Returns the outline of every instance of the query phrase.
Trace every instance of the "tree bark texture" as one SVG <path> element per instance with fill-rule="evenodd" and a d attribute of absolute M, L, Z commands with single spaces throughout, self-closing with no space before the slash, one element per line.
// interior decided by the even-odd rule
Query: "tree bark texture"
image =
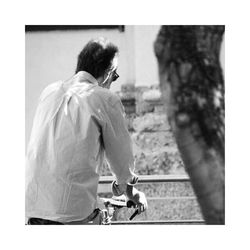
<path fill-rule="evenodd" d="M 177 144 L 183 160 L 186 170 L 190 177 L 192 185 L 196 194 L 204 218 L 207 224 L 225 224 L 225 181 L 224 152 L 225 142 L 224 135 L 225 131 L 224 124 L 225 109 L 224 102 L 224 81 L 219 59 L 220 50 L 225 28 L 222 26 L 162 26 L 156 40 L 154 45 L 155 51 L 158 61 L 158 65 L 162 95 L 163 100 L 166 105 L 168 119 L 175 136 Z"/>

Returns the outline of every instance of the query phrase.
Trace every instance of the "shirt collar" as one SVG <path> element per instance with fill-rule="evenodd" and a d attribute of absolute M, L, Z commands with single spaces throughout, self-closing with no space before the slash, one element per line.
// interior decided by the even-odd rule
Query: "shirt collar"
<path fill-rule="evenodd" d="M 98 85 L 98 83 L 96 79 L 89 73 L 85 71 L 79 71 L 75 76 L 76 79 L 80 82 L 86 82 L 86 81 L 96 85 Z"/>

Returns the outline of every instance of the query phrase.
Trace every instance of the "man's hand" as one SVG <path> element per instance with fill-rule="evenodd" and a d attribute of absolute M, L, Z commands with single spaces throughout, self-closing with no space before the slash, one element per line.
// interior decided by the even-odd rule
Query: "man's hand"
<path fill-rule="evenodd" d="M 128 183 L 126 193 L 129 200 L 133 201 L 138 208 L 138 214 L 139 214 L 145 211 L 147 208 L 148 207 L 146 197 L 144 193 L 139 191 L 132 185 L 129 185 Z"/>

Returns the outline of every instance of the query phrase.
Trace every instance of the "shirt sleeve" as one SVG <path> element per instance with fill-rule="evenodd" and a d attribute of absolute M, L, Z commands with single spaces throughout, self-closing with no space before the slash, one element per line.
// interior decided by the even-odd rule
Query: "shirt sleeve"
<path fill-rule="evenodd" d="M 134 173 L 134 160 L 132 142 L 130 135 L 128 131 L 123 107 L 121 102 L 118 96 L 114 105 L 110 105 L 107 113 L 108 115 L 107 120 L 103 129 L 103 140 L 106 158 L 110 165 L 111 171 L 115 174 L 118 185 L 122 185 L 127 183 L 131 181 L 136 175 Z"/>

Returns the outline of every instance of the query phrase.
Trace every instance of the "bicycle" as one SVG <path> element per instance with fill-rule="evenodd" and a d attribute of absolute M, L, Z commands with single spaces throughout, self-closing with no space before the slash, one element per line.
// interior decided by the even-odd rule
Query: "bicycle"
<path fill-rule="evenodd" d="M 86 225 L 111 225 L 113 220 L 112 220 L 120 209 L 125 207 L 130 208 L 132 207 L 136 208 L 136 206 L 132 201 L 128 200 L 127 199 L 125 195 L 120 195 L 122 196 L 114 196 L 111 198 L 103 198 L 99 197 L 100 202 L 104 205 L 105 208 L 99 209 L 101 208 L 96 208 L 93 213 L 84 220 L 83 220 L 79 222 L 70 222 L 64 224 L 66 225 L 81 225 L 85 224 Z M 63 223 L 37 218 L 30 218 L 32 219 L 24 224 L 29 225 L 63 225 Z M 130 220 L 132 220 L 138 213 L 138 209 L 135 210 L 135 211 L 129 219 Z M 36 221 L 35 223 L 33 222 Z"/>
<path fill-rule="evenodd" d="M 134 207 L 132 208 L 136 208 L 136 206 L 133 201 L 127 199 L 125 195 L 120 195 L 122 196 L 114 196 L 111 198 L 100 198 L 100 199 L 103 203 L 105 207 L 105 208 L 100 210 L 100 225 L 111 225 L 113 220 L 111 219 L 115 218 L 119 210 L 120 209 L 125 207 L 129 208 Z M 136 209 L 134 213 L 130 216 L 129 220 L 133 220 L 133 219 L 138 213 L 138 209 Z"/>

